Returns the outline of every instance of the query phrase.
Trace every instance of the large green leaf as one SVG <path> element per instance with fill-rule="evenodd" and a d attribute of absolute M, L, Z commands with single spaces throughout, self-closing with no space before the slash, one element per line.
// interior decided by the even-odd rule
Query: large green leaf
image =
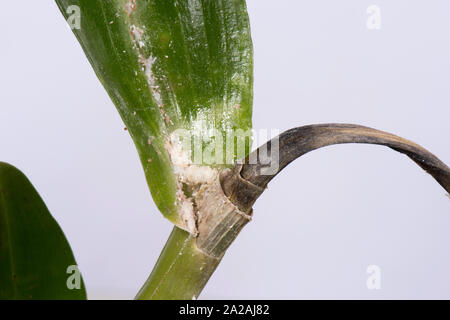
<path fill-rule="evenodd" d="M 179 171 L 180 163 L 185 166 L 185 159 L 173 159 L 179 152 L 190 155 L 190 160 L 202 169 L 194 175 L 204 180 L 211 172 L 204 168 L 218 167 L 231 163 L 230 159 L 241 158 L 248 152 L 249 144 L 243 150 L 234 146 L 228 149 L 225 143 L 237 140 L 233 135 L 237 129 L 246 132 L 236 137 L 241 142 L 248 138 L 251 127 L 253 69 L 252 47 L 249 23 L 244 0 L 55 0 L 61 11 L 71 25 L 97 75 L 117 108 L 137 148 L 153 198 L 161 212 L 170 220 L 182 228 L 192 231 L 186 224 L 180 214 L 190 195 L 186 189 L 192 181 L 184 181 Z M 184 128 L 190 136 L 202 141 L 203 158 L 192 159 L 198 155 L 189 154 L 191 143 L 184 144 L 180 150 L 170 135 Z M 216 151 L 208 152 L 219 143 L 223 154 Z M 216 138 L 220 134 L 224 141 Z"/>
<path fill-rule="evenodd" d="M 86 293 L 81 276 L 77 279 L 79 274 L 72 251 L 61 229 L 53 218 L 42 200 L 26 176 L 13 166 L 0 161 L 0 299 L 86 299 Z M 79 283 L 79 289 L 76 288 Z"/>

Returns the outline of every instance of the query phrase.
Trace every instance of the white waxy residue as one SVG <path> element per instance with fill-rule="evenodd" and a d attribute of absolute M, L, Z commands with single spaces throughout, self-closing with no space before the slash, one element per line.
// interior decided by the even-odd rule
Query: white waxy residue
<path fill-rule="evenodd" d="M 177 189 L 177 202 L 179 209 L 180 220 L 183 221 L 185 229 L 194 235 L 198 234 L 196 223 L 196 213 L 194 210 L 194 199 L 186 195 L 183 190 L 183 185 L 187 185 L 189 187 L 194 187 L 213 182 L 217 174 L 217 170 L 206 166 L 200 166 L 193 163 L 190 157 L 190 154 L 183 150 L 182 144 L 176 134 L 172 133 L 168 138 L 165 147 L 169 154 L 175 174 L 176 174 L 178 182 Z"/>

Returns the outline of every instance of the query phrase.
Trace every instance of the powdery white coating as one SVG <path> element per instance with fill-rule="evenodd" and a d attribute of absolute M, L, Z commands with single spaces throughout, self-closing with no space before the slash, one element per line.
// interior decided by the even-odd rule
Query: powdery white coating
<path fill-rule="evenodd" d="M 142 40 L 143 33 L 144 33 L 143 29 L 140 28 L 134 25 L 131 25 L 130 28 L 130 33 L 140 48 L 144 47 L 145 45 L 145 44 Z"/>
<path fill-rule="evenodd" d="M 186 197 L 182 190 L 177 190 L 177 201 L 179 205 L 179 215 L 184 224 L 185 228 L 192 234 L 196 236 L 198 233 L 196 225 L 196 218 L 194 210 L 194 205 L 192 200 Z"/>
<path fill-rule="evenodd" d="M 137 0 L 129 0 L 125 5 L 125 11 L 128 17 L 129 16 L 131 15 L 133 11 L 135 11 L 137 6 L 136 1 Z"/>
<path fill-rule="evenodd" d="M 154 65 L 157 59 L 151 55 L 147 58 L 143 55 L 142 48 L 145 47 L 144 36 L 144 29 L 132 24 L 129 29 L 130 30 L 130 34 L 134 44 L 134 48 L 138 54 L 138 61 L 141 66 L 141 69 L 144 73 L 146 77 L 148 85 L 151 91 L 154 100 L 157 105 L 162 109 L 163 103 L 159 86 L 157 84 L 157 79 L 154 74 Z M 166 123 L 170 122 L 170 118 L 162 113 L 163 119 Z M 131 1 L 129 3 L 133 4 L 135 2 Z M 137 72 L 134 73 L 137 74 Z"/>
<path fill-rule="evenodd" d="M 181 143 L 175 133 L 169 134 L 168 140 L 166 144 L 166 149 L 170 156 L 173 165 L 174 171 L 177 175 L 180 181 L 192 185 L 203 184 L 212 182 L 217 173 L 217 170 L 207 166 L 200 166 L 192 163 L 191 159 L 190 154 L 183 150 L 183 147 Z"/>
<path fill-rule="evenodd" d="M 144 65 L 144 69 L 147 80 L 148 83 L 151 90 L 156 103 L 158 106 L 162 106 L 163 104 L 159 87 L 157 84 L 157 80 L 155 76 L 154 77 L 153 68 L 155 62 L 156 62 L 157 58 L 151 55 L 145 60 Z"/>
<path fill-rule="evenodd" d="M 209 183 L 213 181 L 215 176 L 216 176 L 216 170 L 213 169 L 209 167 L 193 165 L 191 165 L 186 168 L 185 169 L 182 173 L 184 180 L 190 183 L 194 184 L 198 184 Z"/>
<path fill-rule="evenodd" d="M 190 154 L 184 150 L 180 141 L 176 134 L 172 133 L 168 138 L 165 147 L 170 157 L 174 172 L 177 177 L 177 195 L 176 195 L 180 218 L 184 225 L 184 229 L 196 236 L 198 235 L 197 224 L 197 214 L 194 208 L 194 203 L 195 199 L 188 197 L 183 190 L 183 186 L 184 184 L 193 189 L 196 187 L 206 184 L 212 183 L 217 175 L 217 170 L 206 166 L 201 166 L 193 164 L 190 157 Z M 193 197 L 195 198 L 195 191 Z"/>

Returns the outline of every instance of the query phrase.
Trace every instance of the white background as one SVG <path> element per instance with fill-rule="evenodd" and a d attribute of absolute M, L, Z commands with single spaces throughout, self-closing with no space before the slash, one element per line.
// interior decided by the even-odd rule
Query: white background
<path fill-rule="evenodd" d="M 244 230 L 232 246 L 205 289 L 201 298 L 360 298 L 364 299 L 395 298 L 450 298 L 450 201 L 437 183 L 406 157 L 380 146 L 344 145 L 319 150 L 297 160 L 274 180 L 254 208 L 254 220 Z M 151 270 L 172 228 L 171 224 L 159 214 L 150 196 L 134 145 L 119 116 L 53 1 L 3 1 L 0 13 L 0 161 L 10 162 L 21 169 L 35 185 L 68 237 L 84 276 L 90 298 L 133 298 Z M 422 144 L 449 165 L 450 161 L 450 87 L 449 2 L 434 0 L 346 1 L 248 0 L 255 51 L 255 84 L 254 129 L 284 129 L 312 123 L 341 122 L 361 124 L 392 132 Z M 381 30 L 368 30 L 366 8 L 373 3 L 381 8 Z M 368 290 L 366 267 L 373 264 L 381 267 L 381 290 Z"/>

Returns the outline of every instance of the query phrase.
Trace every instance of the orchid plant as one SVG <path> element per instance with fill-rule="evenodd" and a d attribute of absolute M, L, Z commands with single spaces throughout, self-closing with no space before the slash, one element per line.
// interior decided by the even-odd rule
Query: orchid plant
<path fill-rule="evenodd" d="M 136 299 L 196 299 L 224 256 L 228 247 L 253 216 L 252 207 L 272 179 L 292 161 L 313 150 L 334 144 L 359 143 L 383 145 L 406 155 L 432 176 L 446 191 L 450 193 L 450 169 L 435 156 L 417 144 L 389 133 L 357 125 L 345 124 L 325 124 L 300 127 L 283 132 L 252 152 L 253 47 L 245 0 L 56 0 L 59 9 L 72 28 L 90 63 L 118 111 L 136 147 L 151 194 L 161 214 L 175 226 L 153 270 L 137 294 Z M 17 169 L 7 163 L 0 163 L 0 299 L 86 299 L 86 293 L 82 279 L 77 283 L 67 280 L 67 266 L 76 266 L 74 256 L 63 233 L 28 179 Z M 70 290 L 70 285 L 77 286 L 79 290 Z"/>

